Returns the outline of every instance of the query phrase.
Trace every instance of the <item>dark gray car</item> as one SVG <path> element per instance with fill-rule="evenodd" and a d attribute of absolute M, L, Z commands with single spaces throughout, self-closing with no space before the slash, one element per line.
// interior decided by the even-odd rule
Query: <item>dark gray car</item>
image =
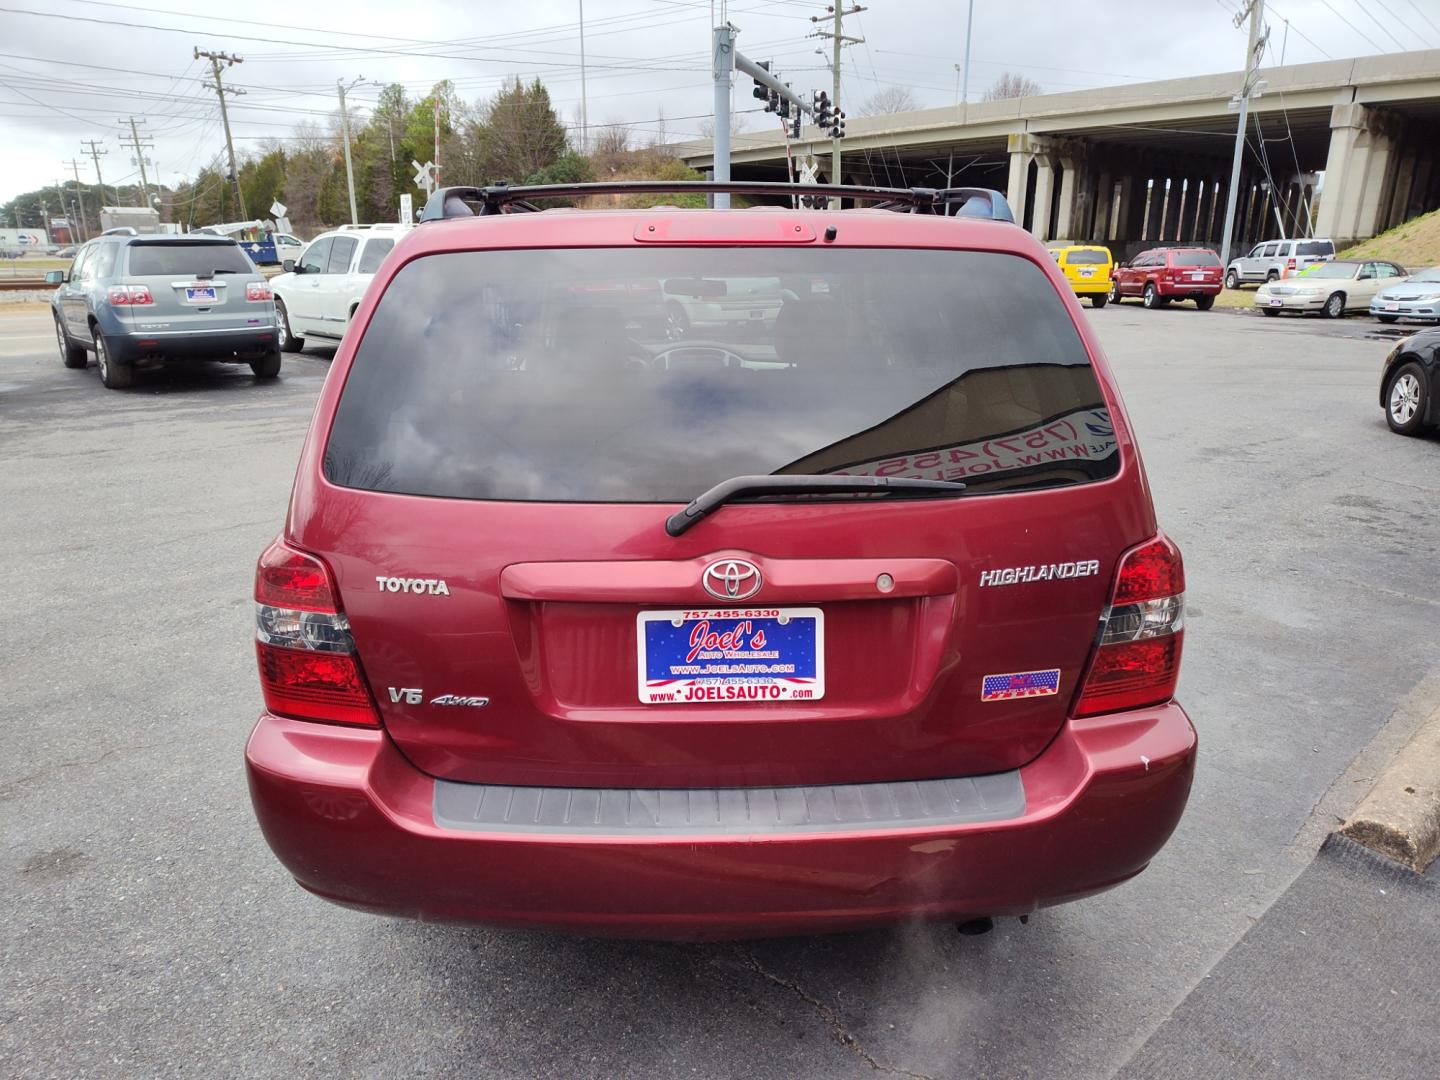
<path fill-rule="evenodd" d="M 274 302 L 268 282 L 233 239 L 211 236 L 107 234 L 81 247 L 70 270 L 49 272 L 45 280 L 58 286 L 51 300 L 61 357 L 67 367 L 84 368 L 93 350 L 104 386 L 121 389 L 132 384 L 135 369 L 178 360 L 215 360 L 249 364 L 258 379 L 278 376 L 282 359 L 276 339 Z"/>

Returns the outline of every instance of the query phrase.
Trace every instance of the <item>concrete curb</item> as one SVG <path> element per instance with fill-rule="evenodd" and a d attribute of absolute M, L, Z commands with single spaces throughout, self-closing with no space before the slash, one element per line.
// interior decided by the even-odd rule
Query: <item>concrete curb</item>
<path fill-rule="evenodd" d="M 1339 832 L 1378 853 L 1421 873 L 1440 852 L 1440 703 L 1436 703 L 1412 737 L 1400 750 L 1369 792 L 1341 827 Z"/>

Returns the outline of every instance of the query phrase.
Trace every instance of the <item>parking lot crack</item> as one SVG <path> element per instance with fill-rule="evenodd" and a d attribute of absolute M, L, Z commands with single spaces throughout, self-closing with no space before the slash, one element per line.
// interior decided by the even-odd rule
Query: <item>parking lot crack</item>
<path fill-rule="evenodd" d="M 42 778 L 69 769 L 97 765 L 118 754 L 150 749 L 159 744 L 144 744 L 114 747 L 93 758 L 59 762 L 16 779 L 0 784 L 0 801 L 5 801 L 14 797 L 20 788 Z"/>
<path fill-rule="evenodd" d="M 813 1009 L 827 1025 L 831 1035 L 838 1044 L 858 1056 L 875 1071 L 898 1076 L 909 1077 L 915 1080 L 935 1080 L 929 1075 L 886 1064 L 879 1061 L 868 1052 L 855 1035 L 851 1033 L 835 1008 L 810 994 L 799 985 L 769 970 L 751 953 L 742 949 L 737 951 L 745 966 L 765 979 L 789 991 Z"/>

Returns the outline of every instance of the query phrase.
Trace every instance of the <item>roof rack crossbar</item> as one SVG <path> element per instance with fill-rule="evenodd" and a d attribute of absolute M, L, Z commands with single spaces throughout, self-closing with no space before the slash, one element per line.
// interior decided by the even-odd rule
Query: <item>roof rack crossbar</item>
<path fill-rule="evenodd" d="M 724 193 L 763 196 L 818 196 L 842 198 L 873 204 L 877 208 L 912 213 L 951 214 L 1013 223 L 1014 218 L 1005 196 L 997 191 L 978 187 L 932 188 L 926 187 L 894 188 L 856 185 L 808 184 L 755 181 L 670 181 L 638 180 L 569 184 L 514 186 L 506 184 L 439 188 L 430 196 L 418 219 L 422 222 L 506 213 L 539 211 L 536 200 L 607 195 L 656 194 L 709 194 Z"/>

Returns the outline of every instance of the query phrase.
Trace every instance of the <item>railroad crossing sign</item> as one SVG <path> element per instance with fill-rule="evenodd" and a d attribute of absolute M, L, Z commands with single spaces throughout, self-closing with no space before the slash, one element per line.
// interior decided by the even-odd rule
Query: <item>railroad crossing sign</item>
<path fill-rule="evenodd" d="M 417 171 L 414 178 L 415 185 L 425 191 L 427 196 L 432 195 L 436 185 L 434 173 L 435 167 L 434 163 L 430 161 L 422 164 L 412 158 L 412 165 Z"/>

